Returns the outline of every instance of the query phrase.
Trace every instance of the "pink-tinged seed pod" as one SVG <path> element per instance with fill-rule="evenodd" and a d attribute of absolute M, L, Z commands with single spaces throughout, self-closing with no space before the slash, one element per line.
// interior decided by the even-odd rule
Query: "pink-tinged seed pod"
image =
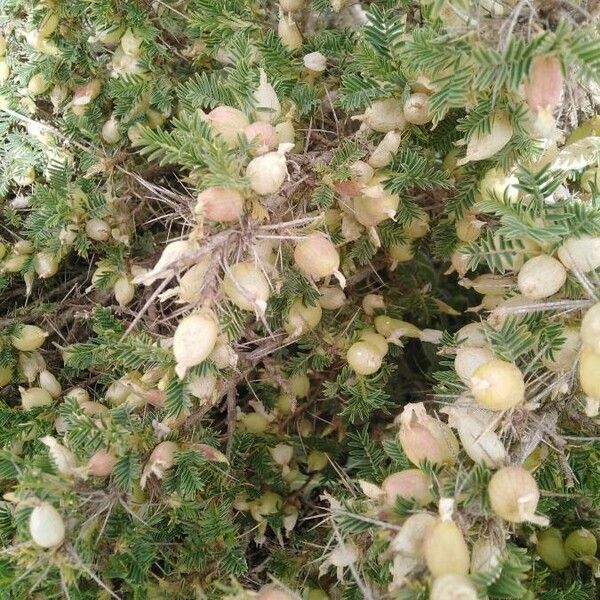
<path fill-rule="evenodd" d="M 420 505 L 425 506 L 433 501 L 433 496 L 430 489 L 432 483 L 430 478 L 424 473 L 418 469 L 409 469 L 389 475 L 384 481 L 381 486 L 385 496 L 385 500 L 387 504 L 392 506 L 397 498 L 416 501 Z"/>
<path fill-rule="evenodd" d="M 459 451 L 459 443 L 449 426 L 441 421 L 427 414 L 423 403 L 411 403 L 406 405 L 399 418 L 400 426 L 398 437 L 403 450 L 411 462 L 417 466 L 425 459 L 435 464 L 454 463 Z"/>
<path fill-rule="evenodd" d="M 553 56 L 537 56 L 533 61 L 528 81 L 524 85 L 525 96 L 527 103 L 531 109 L 536 111 L 545 110 L 551 112 L 560 104 L 563 90 L 563 79 L 561 67 L 559 60 Z"/>
<path fill-rule="evenodd" d="M 100 477 L 105 477 L 111 474 L 114 467 L 117 461 L 117 457 L 112 453 L 104 450 L 99 450 L 89 459 L 86 470 L 89 475 Z"/>
<path fill-rule="evenodd" d="M 257 121 L 247 126 L 244 131 L 245 136 L 249 142 L 253 142 L 256 144 L 250 153 L 254 156 L 258 156 L 274 150 L 278 147 L 278 141 L 277 134 L 274 127 L 270 123 L 262 121 Z"/>
<path fill-rule="evenodd" d="M 209 187 L 198 195 L 195 210 L 196 214 L 201 214 L 209 220 L 223 222 L 229 222 L 238 220 L 243 212 L 244 203 L 244 199 L 241 193 L 237 190 L 233 188 L 219 187 Z"/>
<path fill-rule="evenodd" d="M 320 234 L 316 233 L 310 235 L 298 242 L 294 251 L 294 258 L 297 265 L 304 273 L 317 280 L 335 274 L 340 265 L 340 258 L 337 250 L 330 240 Z"/>
<path fill-rule="evenodd" d="M 207 117 L 215 131 L 222 136 L 228 146 L 234 148 L 238 146 L 238 134 L 244 131 L 249 124 L 248 120 L 244 113 L 237 109 L 223 105 L 217 107 L 208 113 Z"/>

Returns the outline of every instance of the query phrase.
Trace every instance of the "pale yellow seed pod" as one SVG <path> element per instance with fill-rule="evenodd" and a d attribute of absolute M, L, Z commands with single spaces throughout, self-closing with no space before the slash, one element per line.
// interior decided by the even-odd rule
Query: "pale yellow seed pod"
<path fill-rule="evenodd" d="M 116 281 L 113 287 L 115 298 L 120 307 L 124 307 L 134 299 L 135 295 L 135 288 L 130 279 L 126 276 L 121 276 Z"/>
<path fill-rule="evenodd" d="M 302 46 L 303 42 L 302 35 L 298 27 L 289 14 L 286 17 L 281 11 L 278 26 L 278 35 L 282 43 L 288 50 L 292 51 Z"/>
<path fill-rule="evenodd" d="M 320 294 L 319 303 L 322 308 L 326 310 L 336 310 L 340 308 L 345 304 L 347 299 L 343 291 L 339 287 L 323 286 L 319 288 Z"/>
<path fill-rule="evenodd" d="M 368 343 L 374 346 L 378 351 L 383 358 L 388 352 L 388 342 L 385 337 L 371 329 L 366 329 L 360 332 L 360 340 Z"/>
<path fill-rule="evenodd" d="M 557 260 L 547 255 L 543 254 L 532 258 L 525 262 L 518 275 L 518 286 L 521 293 L 525 296 L 532 299 L 542 299 L 553 295 L 559 291 L 567 280 L 567 273 L 565 267 Z"/>
<path fill-rule="evenodd" d="M 383 356 L 377 347 L 365 341 L 360 341 L 351 345 L 346 356 L 346 360 L 353 371 L 360 375 L 370 375 L 376 372 L 381 368 Z"/>
<path fill-rule="evenodd" d="M 177 362 L 176 371 L 179 376 L 183 377 L 187 369 L 203 362 L 210 354 L 215 346 L 218 334 L 218 327 L 216 318 L 212 312 L 204 311 L 200 313 L 191 315 L 181 320 L 178 325 L 173 338 L 173 351 Z"/>
<path fill-rule="evenodd" d="M 430 600 L 478 600 L 479 596 L 474 585 L 466 576 L 454 573 L 450 573 L 436 578 L 433 583 L 430 593 Z"/>
<path fill-rule="evenodd" d="M 433 577 L 439 577 L 451 574 L 466 576 L 469 570 L 470 562 L 470 554 L 462 532 L 455 522 L 449 520 L 440 520 L 427 532 L 424 543 L 424 553 L 427 566 Z"/>
<path fill-rule="evenodd" d="M 600 302 L 593 306 L 587 311 L 582 320 L 580 330 L 580 336 L 584 346 L 588 347 L 594 351 L 600 354 Z"/>
<path fill-rule="evenodd" d="M 579 380 L 581 388 L 586 395 L 596 401 L 600 401 L 600 355 L 592 350 L 585 348 L 581 351 L 579 366 Z"/>
<path fill-rule="evenodd" d="M 532 475 L 522 467 L 510 466 L 498 470 L 492 477 L 488 486 L 488 493 L 492 509 L 498 516 L 507 521 L 516 523 L 531 522 L 541 524 L 546 519 L 535 515 L 540 495 L 538 486 Z"/>
<path fill-rule="evenodd" d="M 47 370 L 43 370 L 39 375 L 39 381 L 40 387 L 47 391 L 53 398 L 58 398 L 62 392 L 62 388 L 59 382 L 55 376 L 51 372 Z"/>
<path fill-rule="evenodd" d="M 36 272 L 40 278 L 47 278 L 51 277 L 57 273 L 59 266 L 59 260 L 55 255 L 49 252 L 40 252 L 35 255 L 33 263 Z"/>
<path fill-rule="evenodd" d="M 310 306 L 306 306 L 300 298 L 294 301 L 288 313 L 284 327 L 287 333 L 292 337 L 297 337 L 302 335 L 315 328 L 320 322 L 322 315 L 322 307 L 318 304 Z"/>
<path fill-rule="evenodd" d="M 241 309 L 250 311 L 254 310 L 263 313 L 266 309 L 266 303 L 270 296 L 270 288 L 268 280 L 260 269 L 252 263 L 248 262 L 242 262 L 231 266 L 225 275 L 222 286 L 223 291 L 228 298 L 237 306 Z"/>
<path fill-rule="evenodd" d="M 294 254 L 294 258 L 297 265 L 301 270 L 314 279 L 320 279 L 335 274 L 339 267 L 340 263 L 340 258 L 337 250 L 330 240 L 319 234 L 312 234 L 298 242 L 295 248 Z"/>
<path fill-rule="evenodd" d="M 43 344 L 48 334 L 45 330 L 33 325 L 22 325 L 19 329 L 16 335 L 11 338 L 11 344 L 18 350 L 25 352 L 35 350 Z"/>
<path fill-rule="evenodd" d="M 496 411 L 507 410 L 523 402 L 525 394 L 525 385 L 522 372 L 514 365 L 499 359 L 495 359 L 485 363 L 476 369 L 471 378 L 471 391 L 476 402 L 485 408 Z"/>
<path fill-rule="evenodd" d="M 24 410 L 27 411 L 39 407 L 47 406 L 52 404 L 53 398 L 47 390 L 39 387 L 33 387 L 27 389 L 20 387 L 19 389 L 21 397 L 21 403 Z"/>

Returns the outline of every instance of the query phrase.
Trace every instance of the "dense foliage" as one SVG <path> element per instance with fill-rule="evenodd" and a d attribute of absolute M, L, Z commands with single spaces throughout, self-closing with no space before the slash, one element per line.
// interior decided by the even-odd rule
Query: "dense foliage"
<path fill-rule="evenodd" d="M 580 600 L 597 597 L 596 533 L 600 533 L 600 116 L 599 10 L 591 0 L 123 0 L 0 0 L 0 598 L 143 599 L 352 599 L 445 600 L 505 599 Z"/>

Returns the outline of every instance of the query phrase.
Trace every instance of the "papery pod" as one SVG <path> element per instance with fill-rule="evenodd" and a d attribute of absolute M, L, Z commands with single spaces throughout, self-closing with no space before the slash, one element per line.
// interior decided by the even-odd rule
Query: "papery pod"
<path fill-rule="evenodd" d="M 440 410 L 448 415 L 448 424 L 457 430 L 462 445 L 466 453 L 474 462 L 485 465 L 491 468 L 496 468 L 506 463 L 507 457 L 507 452 L 500 439 L 493 429 L 495 417 L 493 413 L 474 407 L 467 407 L 455 405 L 446 407 Z"/>
<path fill-rule="evenodd" d="M 47 435 L 39 439 L 48 449 L 50 455 L 60 474 L 71 475 L 75 472 L 77 464 L 76 457 L 70 450 L 60 443 L 52 436 Z"/>
<path fill-rule="evenodd" d="M 152 452 L 141 474 L 140 483 L 141 489 L 145 488 L 148 479 L 152 474 L 158 479 L 163 479 L 167 470 L 173 466 L 175 454 L 179 448 L 177 443 L 170 441 L 164 441 L 157 445 Z"/>
<path fill-rule="evenodd" d="M 398 435 L 400 443 L 405 453 L 411 462 L 418 466 L 423 460 L 427 460 L 435 464 L 454 463 L 459 451 L 459 443 L 448 425 L 438 419 L 428 415 L 423 403 L 411 403 L 406 405 L 399 418 L 400 428 Z"/>
<path fill-rule="evenodd" d="M 470 162 L 484 160 L 490 158 L 499 152 L 509 142 L 513 135 L 514 131 L 506 113 L 502 112 L 497 112 L 492 116 L 491 123 L 491 131 L 488 133 L 477 133 L 473 135 L 468 142 L 465 157 L 456 161 L 456 165 L 461 166 Z"/>
<path fill-rule="evenodd" d="M 171 277 L 181 268 L 186 265 L 187 260 L 192 260 L 199 247 L 197 243 L 191 240 L 182 240 L 169 243 L 164 249 L 158 261 L 151 271 L 139 275 L 134 278 L 133 283 L 140 283 L 144 285 L 149 286 L 158 280 L 165 279 Z"/>
<path fill-rule="evenodd" d="M 423 512 L 410 515 L 402 525 L 400 530 L 390 542 L 390 551 L 395 555 L 391 569 L 393 577 L 392 588 L 402 587 L 406 582 L 407 576 L 414 570 L 425 564 L 424 547 L 424 540 L 429 530 L 436 524 L 437 520 L 432 514 Z"/>

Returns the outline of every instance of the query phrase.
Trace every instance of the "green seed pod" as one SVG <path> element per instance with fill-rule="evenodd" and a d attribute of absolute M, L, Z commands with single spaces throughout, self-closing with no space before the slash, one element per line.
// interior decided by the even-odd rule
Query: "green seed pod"
<path fill-rule="evenodd" d="M 561 533 L 557 528 L 548 528 L 539 533 L 536 548 L 537 552 L 545 564 L 553 570 L 561 570 L 565 568 L 570 564 L 570 560 L 566 553 Z"/>
<path fill-rule="evenodd" d="M 564 545 L 567 556 L 573 560 L 576 560 L 585 557 L 591 557 L 595 555 L 597 550 L 597 542 L 595 537 L 588 529 L 580 528 L 570 533 L 566 539 Z"/>

